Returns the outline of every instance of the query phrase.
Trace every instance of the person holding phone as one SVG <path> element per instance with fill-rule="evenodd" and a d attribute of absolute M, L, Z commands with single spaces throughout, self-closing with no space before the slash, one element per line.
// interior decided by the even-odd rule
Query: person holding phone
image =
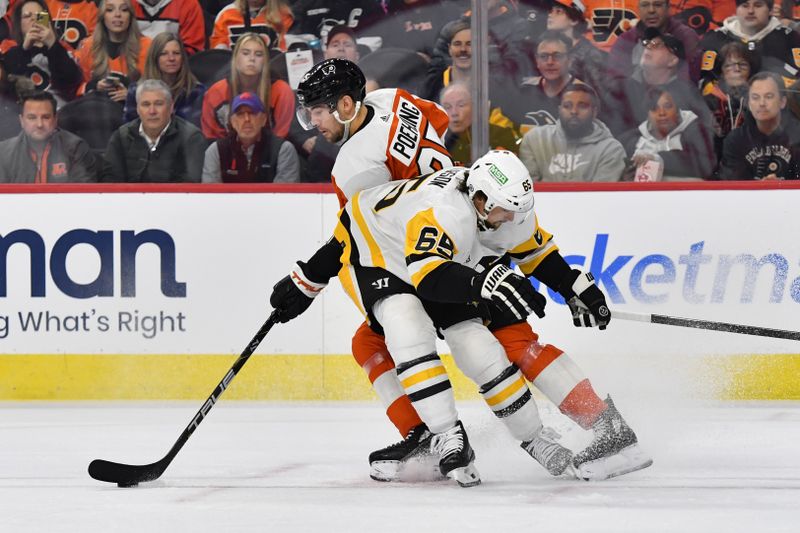
<path fill-rule="evenodd" d="M 73 98 L 82 79 L 80 70 L 66 48 L 58 39 L 53 29 L 48 8 L 44 0 L 27 0 L 17 2 L 12 13 L 11 38 L 16 44 L 7 51 L 5 58 L 7 73 L 30 78 L 37 90 L 46 90 L 56 95 L 58 106 Z"/>
<path fill-rule="evenodd" d="M 124 104 L 127 97 L 129 84 L 138 80 L 143 71 L 151 40 L 143 35 L 135 22 L 133 0 L 102 0 L 98 10 L 96 28 L 92 36 L 83 41 L 77 53 L 77 59 L 82 71 L 84 84 L 80 92 L 89 92 L 93 90 L 104 93 L 115 102 Z"/>

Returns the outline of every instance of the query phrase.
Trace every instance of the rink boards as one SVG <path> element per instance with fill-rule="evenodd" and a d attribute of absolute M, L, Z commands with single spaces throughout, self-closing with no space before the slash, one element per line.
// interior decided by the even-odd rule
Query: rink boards
<path fill-rule="evenodd" d="M 151 188 L 145 193 L 114 188 L 62 189 L 62 194 L 0 189 L 0 396 L 0 400 L 123 399 L 178 399 L 206 397 L 269 313 L 268 297 L 273 284 L 286 274 L 295 260 L 308 258 L 331 233 L 338 208 L 334 195 L 320 192 L 283 193 L 267 188 L 240 189 L 238 195 L 223 187 Z M 588 191 L 537 185 L 536 208 L 541 225 L 553 234 L 569 263 L 593 271 L 613 310 L 656 313 L 793 330 L 800 329 L 800 242 L 795 211 L 800 199 L 799 187 L 711 189 L 702 184 L 689 189 L 665 185 L 656 190 L 617 185 Z M 532 323 L 543 339 L 569 352 L 595 380 L 611 387 L 637 382 L 690 387 L 700 395 L 740 399 L 800 399 L 800 347 L 797 342 L 618 321 L 605 332 L 574 329 L 564 304 L 543 287 L 549 299 L 546 318 Z M 226 395 L 244 399 L 364 399 L 372 397 L 365 377 L 349 355 L 351 335 L 362 319 L 335 280 L 309 311 L 293 323 L 275 326 Z M 475 387 L 454 370 L 453 380 L 460 397 L 473 397 Z"/>

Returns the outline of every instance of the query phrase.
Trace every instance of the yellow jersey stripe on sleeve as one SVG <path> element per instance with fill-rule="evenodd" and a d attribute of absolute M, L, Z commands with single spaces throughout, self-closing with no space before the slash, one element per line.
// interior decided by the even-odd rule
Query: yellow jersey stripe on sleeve
<path fill-rule="evenodd" d="M 412 285 L 416 288 L 419 284 L 428 274 L 439 266 L 447 262 L 447 260 L 437 257 L 429 257 L 423 260 L 414 263 L 409 267 L 409 272 L 411 276 Z"/>
<path fill-rule="evenodd" d="M 376 267 L 385 268 L 386 264 L 383 255 L 364 218 L 360 203 L 360 193 L 357 193 L 351 201 L 353 214 L 360 231 L 366 242 L 370 252 L 371 260 L 372 265 Z"/>

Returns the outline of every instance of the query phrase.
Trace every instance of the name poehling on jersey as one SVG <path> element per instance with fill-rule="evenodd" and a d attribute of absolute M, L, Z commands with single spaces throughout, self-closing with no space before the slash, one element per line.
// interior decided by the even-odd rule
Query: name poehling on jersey
<path fill-rule="evenodd" d="M 400 123 L 396 131 L 391 144 L 391 153 L 400 161 L 407 166 L 410 166 L 414 160 L 419 146 L 419 128 L 422 115 L 420 110 L 408 101 L 401 98 L 398 113 L 400 119 Z"/>

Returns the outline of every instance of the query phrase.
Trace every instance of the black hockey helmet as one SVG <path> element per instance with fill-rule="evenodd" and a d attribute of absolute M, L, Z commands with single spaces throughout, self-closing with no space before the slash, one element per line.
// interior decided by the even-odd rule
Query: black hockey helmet
<path fill-rule="evenodd" d="M 356 102 L 362 101 L 366 94 L 366 79 L 363 73 L 357 65 L 349 60 L 338 58 L 331 58 L 314 65 L 304 76 L 299 83 L 296 93 L 299 105 L 308 108 L 322 104 L 326 104 L 333 109 L 341 96 L 348 95 Z"/>

